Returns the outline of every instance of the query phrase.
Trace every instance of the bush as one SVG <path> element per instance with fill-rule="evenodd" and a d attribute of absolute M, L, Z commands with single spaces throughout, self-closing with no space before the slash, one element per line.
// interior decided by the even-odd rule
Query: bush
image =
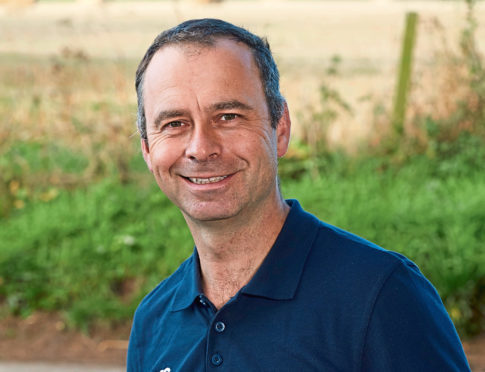
<path fill-rule="evenodd" d="M 0 275 L 1 279 L 0 296 L 11 312 L 24 315 L 39 309 L 65 311 L 71 325 L 86 327 L 92 319 L 129 319 L 135 307 L 143 295 L 157 283 L 171 272 L 192 250 L 191 239 L 181 215 L 158 190 L 131 185 L 120 185 L 117 180 L 110 180 L 72 192 L 62 191 L 56 199 L 48 202 L 34 202 L 5 221 L 0 231 Z"/>

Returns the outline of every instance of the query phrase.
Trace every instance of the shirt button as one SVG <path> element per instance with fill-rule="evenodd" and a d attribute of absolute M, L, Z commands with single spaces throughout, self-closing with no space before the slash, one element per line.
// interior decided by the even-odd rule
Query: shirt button
<path fill-rule="evenodd" d="M 218 321 L 215 325 L 215 329 L 218 333 L 222 333 L 225 329 L 225 325 L 222 321 Z"/>
<path fill-rule="evenodd" d="M 200 296 L 199 297 L 199 301 L 202 306 L 207 306 L 207 302 L 202 295 Z"/>
<path fill-rule="evenodd" d="M 222 356 L 218 353 L 212 354 L 211 361 L 214 366 L 219 366 L 221 365 L 223 361 Z"/>

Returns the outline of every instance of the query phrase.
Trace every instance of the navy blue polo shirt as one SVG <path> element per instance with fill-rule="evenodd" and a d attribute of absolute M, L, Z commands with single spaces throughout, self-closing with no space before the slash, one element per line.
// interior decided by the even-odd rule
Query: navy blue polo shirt
<path fill-rule="evenodd" d="M 218 311 L 202 293 L 199 263 L 197 251 L 181 265 L 175 273 L 157 286 L 142 302 L 135 313 L 128 351 L 127 368 L 129 372 L 142 371 L 170 372 L 223 371 L 469 371 L 469 367 L 456 331 L 436 291 L 413 263 L 399 254 L 385 250 L 354 235 L 322 222 L 302 209 L 296 200 L 289 201 L 291 209 L 277 240 L 260 267 L 248 284 Z"/>

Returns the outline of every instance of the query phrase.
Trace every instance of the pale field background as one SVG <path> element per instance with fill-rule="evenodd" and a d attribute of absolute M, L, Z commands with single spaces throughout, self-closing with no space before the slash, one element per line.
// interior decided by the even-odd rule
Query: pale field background
<path fill-rule="evenodd" d="M 329 142 L 343 145 L 351 151 L 363 140 L 370 139 L 378 128 L 377 107 L 389 112 L 393 97 L 406 12 L 415 11 L 419 14 L 419 23 L 413 73 L 413 86 L 410 104 L 419 102 L 419 107 L 435 103 L 445 97 L 452 99 L 454 92 L 447 90 L 446 81 L 449 77 L 440 77 L 443 70 L 439 68 L 441 53 L 457 52 L 460 33 L 466 23 L 466 5 L 464 1 L 281 1 L 277 0 L 255 1 L 227 1 L 217 4 L 201 4 L 191 0 L 154 2 L 114 2 L 99 4 L 90 1 L 71 3 L 41 2 L 28 7 L 0 5 L 0 53 L 53 56 L 60 54 L 63 49 L 68 48 L 73 51 L 81 51 L 91 58 L 101 58 L 115 61 L 126 59 L 136 61 L 140 59 L 155 36 L 161 31 L 187 19 L 207 17 L 220 18 L 247 28 L 257 34 L 268 38 L 280 69 L 282 90 L 289 104 L 294 125 L 294 134 L 297 138 L 301 132 L 301 124 L 311 111 L 319 108 L 319 87 L 323 84 L 337 90 L 342 97 L 353 108 L 353 114 L 342 112 L 329 130 Z M 480 50 L 485 48 L 485 2 L 478 2 L 475 14 L 479 24 L 476 36 Z M 341 59 L 337 75 L 332 76 L 326 73 L 334 55 Z M 135 102 L 134 90 L 129 100 Z"/>

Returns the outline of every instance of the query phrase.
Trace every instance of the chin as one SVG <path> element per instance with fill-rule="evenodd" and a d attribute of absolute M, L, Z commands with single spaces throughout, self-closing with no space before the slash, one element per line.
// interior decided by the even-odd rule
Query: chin
<path fill-rule="evenodd" d="M 229 213 L 217 212 L 211 213 L 207 211 L 191 211 L 187 213 L 185 213 L 189 218 L 195 221 L 207 222 L 212 221 L 219 221 L 226 220 L 238 214 L 236 213 Z"/>
<path fill-rule="evenodd" d="M 234 206 L 207 205 L 207 203 L 202 203 L 197 205 L 185 206 L 187 207 L 181 206 L 181 210 L 184 212 L 182 213 L 191 219 L 191 220 L 205 222 L 226 220 L 239 214 L 240 210 Z"/>

